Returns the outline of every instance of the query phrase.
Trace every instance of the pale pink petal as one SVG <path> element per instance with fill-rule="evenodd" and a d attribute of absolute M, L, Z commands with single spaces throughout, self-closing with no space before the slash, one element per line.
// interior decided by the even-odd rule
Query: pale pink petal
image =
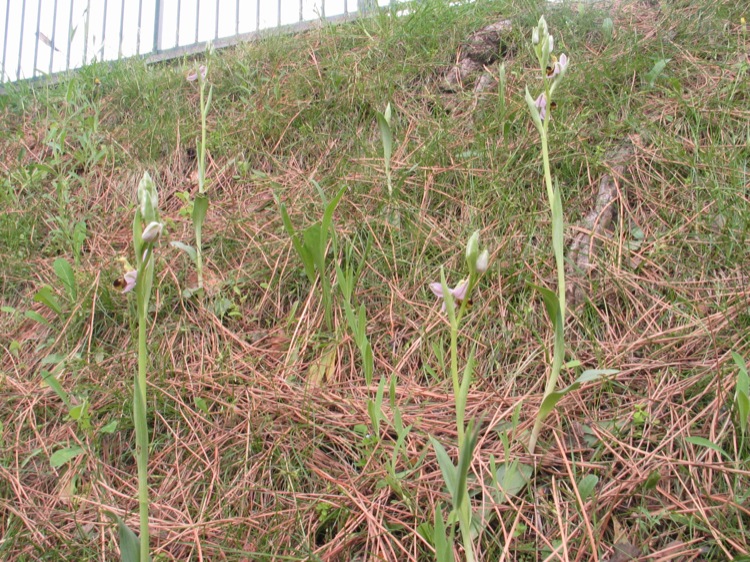
<path fill-rule="evenodd" d="M 439 282 L 434 282 L 429 285 L 430 290 L 439 298 L 443 298 L 443 291 L 442 284 Z"/>
<path fill-rule="evenodd" d="M 456 301 L 462 301 L 466 297 L 466 293 L 469 285 L 469 280 L 467 279 L 460 282 L 455 288 L 450 290 L 451 294 Z"/>
<path fill-rule="evenodd" d="M 125 286 L 122 290 L 123 293 L 127 293 L 131 291 L 135 288 L 137 279 L 137 270 L 132 270 L 125 273 L 124 278 L 125 282 Z"/>

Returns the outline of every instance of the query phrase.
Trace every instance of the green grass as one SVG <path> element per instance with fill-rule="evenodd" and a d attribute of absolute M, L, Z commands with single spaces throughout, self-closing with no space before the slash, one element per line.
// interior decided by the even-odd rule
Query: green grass
<path fill-rule="evenodd" d="M 177 193 L 196 193 L 194 147 L 200 128 L 197 88 L 184 75 L 205 57 L 149 66 L 137 60 L 89 66 L 55 86 L 9 86 L 0 101 L 0 264 L 0 557 L 4 560 L 117 559 L 116 533 L 101 510 L 114 508 L 135 529 L 137 517 L 131 382 L 136 365 L 134 304 L 111 286 L 129 255 L 136 185 L 145 170 L 156 180 L 166 232 L 158 251 L 151 313 L 149 403 L 152 543 L 156 560 L 432 560 L 431 547 L 416 530 L 449 500 L 427 435 L 433 435 L 455 456 L 455 421 L 450 377 L 433 349 L 446 347 L 449 333 L 427 284 L 439 280 L 441 265 L 454 284 L 463 271 L 465 241 L 476 228 L 493 256 L 458 342 L 462 358 L 477 344 L 475 377 L 466 413 L 482 422 L 474 463 L 474 508 L 488 501 L 489 455 L 506 460 L 499 428 L 520 404 L 519 426 L 509 434 L 509 459 L 537 465 L 533 481 L 509 502 L 492 506 L 493 516 L 476 541 L 479 560 L 537 560 L 563 542 L 558 558 L 604 559 L 618 541 L 637 546 L 641 555 L 679 554 L 717 561 L 749 553 L 747 497 L 750 453 L 731 409 L 737 372 L 730 351 L 750 359 L 748 299 L 750 39 L 740 29 L 741 3 L 720 0 L 692 2 L 626 3 L 608 12 L 594 6 L 485 1 L 450 8 L 432 0 L 399 19 L 384 11 L 369 19 L 288 36 L 276 36 L 211 54 L 209 80 L 215 86 L 208 125 L 207 185 L 211 202 L 203 232 L 207 295 L 203 301 L 180 298 L 195 268 L 168 240 L 191 242 L 192 225 Z M 588 368 L 619 368 L 619 376 L 566 397 L 546 421 L 534 459 L 525 451 L 551 355 L 550 330 L 533 283 L 555 288 L 539 142 L 523 99 L 524 85 L 538 87 L 529 32 L 542 13 L 571 64 L 550 123 L 552 173 L 562 189 L 568 241 L 594 204 L 600 178 L 611 170 L 610 152 L 629 140 L 634 150 L 618 183 L 616 222 L 596 245 L 595 269 L 567 326 L 568 354 Z M 284 202 L 298 231 L 320 219 L 323 211 L 315 181 L 329 198 L 347 186 L 334 218 L 339 250 L 351 243 L 358 260 L 370 238 L 373 242 L 351 302 L 365 305 L 375 362 L 375 382 L 368 388 L 339 302 L 334 298 L 334 330 L 325 329 L 319 285 L 312 288 L 286 234 L 274 195 Z M 513 22 L 504 53 L 507 81 L 504 116 L 495 90 L 442 92 L 441 79 L 469 33 L 501 17 Z M 400 493 L 384 482 L 395 441 L 392 429 L 373 447 L 353 428 L 370 422 L 366 404 L 381 377 L 396 376 L 398 405 L 409 432 Z M 53 353 L 69 359 L 57 378 L 68 394 L 91 403 L 93 429 L 82 431 L 55 393 L 41 384 L 42 360 Z M 394 201 L 389 207 L 377 113 L 392 103 Z M 73 264 L 80 290 L 78 302 L 66 302 L 51 264 L 61 256 Z M 55 470 L 48 463 L 52 451 L 79 442 L 90 452 Z M 64 305 L 59 317 L 32 298 L 43 284 L 53 285 Z M 579 505 L 573 484 L 589 473 L 600 479 L 590 499 Z M 335 358 L 319 385 L 307 384 L 326 350 Z M 708 439 L 726 454 L 687 440 L 690 436 Z M 601 29 L 605 16 L 615 23 L 611 41 Z M 49 326 L 26 316 L 28 310 L 43 315 Z M 669 60 L 657 76 L 648 75 L 663 58 Z M 99 431 L 116 420 L 113 434 Z M 576 378 L 568 369 L 560 385 Z"/>

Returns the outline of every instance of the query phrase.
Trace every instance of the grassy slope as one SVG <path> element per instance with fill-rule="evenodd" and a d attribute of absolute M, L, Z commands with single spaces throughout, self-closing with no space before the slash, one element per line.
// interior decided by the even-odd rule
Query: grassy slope
<path fill-rule="evenodd" d="M 523 448 L 542 390 L 550 332 L 531 282 L 552 286 L 554 280 L 537 138 L 522 99 L 523 86 L 539 87 L 527 43 L 541 5 L 480 2 L 449 10 L 432 3 L 399 20 L 382 15 L 370 20 L 247 45 L 210 56 L 214 100 L 209 119 L 211 204 L 204 236 L 212 296 L 202 304 L 180 299 L 192 267 L 166 243 L 159 253 L 151 346 L 152 520 L 156 552 L 164 560 L 430 560 L 430 548 L 416 530 L 446 498 L 427 434 L 449 445 L 455 437 L 449 381 L 437 355 L 447 335 L 427 286 L 443 264 L 454 282 L 461 273 L 464 241 L 478 227 L 493 257 L 465 331 L 461 352 L 476 342 L 478 367 L 467 411 L 485 420 L 473 471 L 486 478 L 489 456 L 532 461 Z M 573 58 L 551 126 L 553 172 L 562 189 L 570 231 L 594 204 L 599 178 L 610 169 L 607 153 L 629 140 L 635 153 L 619 183 L 618 220 L 610 237 L 602 241 L 586 302 L 575 310 L 568 331 L 570 353 L 587 365 L 621 368 L 616 379 L 566 398 L 546 425 L 535 480 L 516 499 L 498 506 L 479 540 L 484 559 L 538 559 L 562 543 L 559 557 L 583 560 L 609 554 L 616 542 L 630 542 L 643 554 L 662 552 L 718 560 L 748 551 L 748 450 L 731 420 L 735 372 L 729 351 L 748 355 L 748 166 L 750 133 L 748 47 L 736 1 L 693 2 L 623 3 L 609 12 L 558 7 L 546 12 L 558 48 Z M 156 177 L 170 239 L 190 241 L 191 227 L 178 194 L 197 190 L 192 150 L 199 131 L 197 88 L 183 79 L 191 63 L 146 67 L 134 61 L 86 68 L 60 86 L 19 89 L 0 100 L 5 133 L 0 140 L 0 261 L 2 372 L 0 379 L 0 557 L 5 560 L 113 559 L 116 540 L 100 508 L 118 507 L 136 527 L 131 391 L 135 360 L 132 303 L 110 286 L 119 273 L 116 257 L 128 255 L 135 186 L 145 169 Z M 394 444 L 389 436 L 376 445 L 354 430 L 368 421 L 366 400 L 375 394 L 359 373 L 359 357 L 339 312 L 335 334 L 325 330 L 318 292 L 311 290 L 282 225 L 274 194 L 286 203 L 297 226 L 309 224 L 323 213 L 315 182 L 329 195 L 348 186 L 335 221 L 341 244 L 351 243 L 356 257 L 373 241 L 354 300 L 368 307 L 368 330 L 375 352 L 376 376 L 396 377 L 398 405 L 411 431 L 397 469 L 407 471 L 399 483 L 383 483 Z M 498 93 L 440 93 L 439 78 L 467 34 L 501 16 L 514 21 L 507 54 L 506 113 L 499 112 Z M 387 221 L 383 165 L 375 114 L 391 101 L 395 112 L 394 173 L 401 227 Z M 63 312 L 59 317 L 31 299 L 42 284 L 56 284 L 52 264 L 61 255 L 74 264 L 81 294 L 72 302 L 58 286 Z M 77 426 L 56 394 L 39 383 L 43 358 L 65 359 L 57 377 L 68 393 L 92 405 L 91 431 Z M 332 344 L 337 352 L 323 385 L 306 385 L 311 369 Z M 48 462 L 54 450 L 79 442 L 88 452 L 56 470 Z M 589 473 L 599 477 L 597 488 L 581 509 L 574 484 Z M 497 430 L 520 405 L 520 421 L 505 450 Z M 684 440 L 689 435 L 711 439 L 727 456 Z M 650 87 L 648 74 L 658 59 L 670 60 Z M 49 327 L 23 316 L 28 309 L 47 317 Z M 614 20 L 614 39 L 601 32 L 607 14 Z M 116 420 L 113 434 L 98 431 Z M 85 222 L 85 239 L 73 232 Z"/>

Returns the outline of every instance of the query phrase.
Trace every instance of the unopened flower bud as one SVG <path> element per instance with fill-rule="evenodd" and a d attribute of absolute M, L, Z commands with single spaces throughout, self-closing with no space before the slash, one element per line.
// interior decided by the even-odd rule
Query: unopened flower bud
<path fill-rule="evenodd" d="M 537 45 L 540 41 L 539 30 L 538 28 L 533 28 L 532 31 L 532 43 L 533 45 Z"/>
<path fill-rule="evenodd" d="M 479 229 L 472 234 L 472 235 L 468 241 L 466 249 L 466 255 L 467 263 L 471 265 L 476 263 L 477 258 L 479 254 Z"/>
<path fill-rule="evenodd" d="M 155 221 L 150 223 L 144 230 L 142 234 L 142 240 L 147 243 L 151 243 L 157 240 L 163 228 L 163 224 Z"/>
<path fill-rule="evenodd" d="M 489 253 L 487 249 L 484 249 L 478 257 L 476 261 L 476 270 L 479 274 L 483 274 L 487 271 L 489 263 Z"/>

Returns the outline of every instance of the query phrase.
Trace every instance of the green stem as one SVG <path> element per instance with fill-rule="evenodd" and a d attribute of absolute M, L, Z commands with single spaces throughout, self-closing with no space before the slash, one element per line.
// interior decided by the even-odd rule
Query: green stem
<path fill-rule="evenodd" d="M 206 141 L 206 133 L 207 127 L 206 122 L 207 110 L 204 99 L 205 80 L 201 77 L 200 94 L 201 127 L 201 136 L 199 166 L 199 193 L 203 194 L 205 190 L 205 163 Z"/>
<path fill-rule="evenodd" d="M 553 322 L 555 331 L 554 338 L 553 359 L 551 372 L 545 388 L 544 399 L 555 390 L 563 362 L 565 349 L 563 332 L 566 314 L 566 290 L 563 249 L 562 245 L 557 245 L 553 242 L 558 284 L 558 300 L 560 308 L 560 320 Z M 545 184 L 549 201 L 552 220 L 552 233 L 561 226 L 556 223 L 559 219 L 553 210 L 555 203 L 555 193 L 551 175 L 548 142 L 548 130 L 551 113 L 551 99 L 549 81 L 545 79 L 545 94 L 547 102 L 547 113 L 541 133 L 542 150 Z M 543 418 L 537 416 L 529 441 L 529 451 L 533 454 L 542 424 Z"/>
<path fill-rule="evenodd" d="M 147 360 L 146 332 L 147 328 L 146 303 L 138 303 L 143 305 L 139 311 L 138 358 L 138 375 L 135 382 L 134 395 L 134 420 L 136 432 L 136 456 L 138 472 L 138 488 L 140 520 L 140 560 L 144 562 L 149 560 L 149 506 L 148 483 L 148 432 L 146 412 L 146 382 Z"/>
<path fill-rule="evenodd" d="M 460 526 L 465 555 L 466 557 L 466 562 L 474 562 L 475 558 L 471 536 L 471 516 L 468 498 L 464 496 L 463 504 L 460 508 Z"/>
<path fill-rule="evenodd" d="M 200 229 L 196 229 L 195 235 L 196 237 L 196 263 L 197 283 L 198 289 L 202 289 L 204 285 L 203 280 L 203 273 L 202 250 L 202 233 Z"/>
<path fill-rule="evenodd" d="M 451 361 L 451 371 L 454 393 L 454 399 L 457 406 L 456 410 L 456 414 L 458 438 L 458 447 L 460 451 L 463 446 L 465 429 L 464 426 L 464 413 L 459 404 L 459 395 L 461 384 L 458 373 L 457 352 L 458 318 L 455 324 L 451 326 L 451 339 L 450 343 Z"/>

